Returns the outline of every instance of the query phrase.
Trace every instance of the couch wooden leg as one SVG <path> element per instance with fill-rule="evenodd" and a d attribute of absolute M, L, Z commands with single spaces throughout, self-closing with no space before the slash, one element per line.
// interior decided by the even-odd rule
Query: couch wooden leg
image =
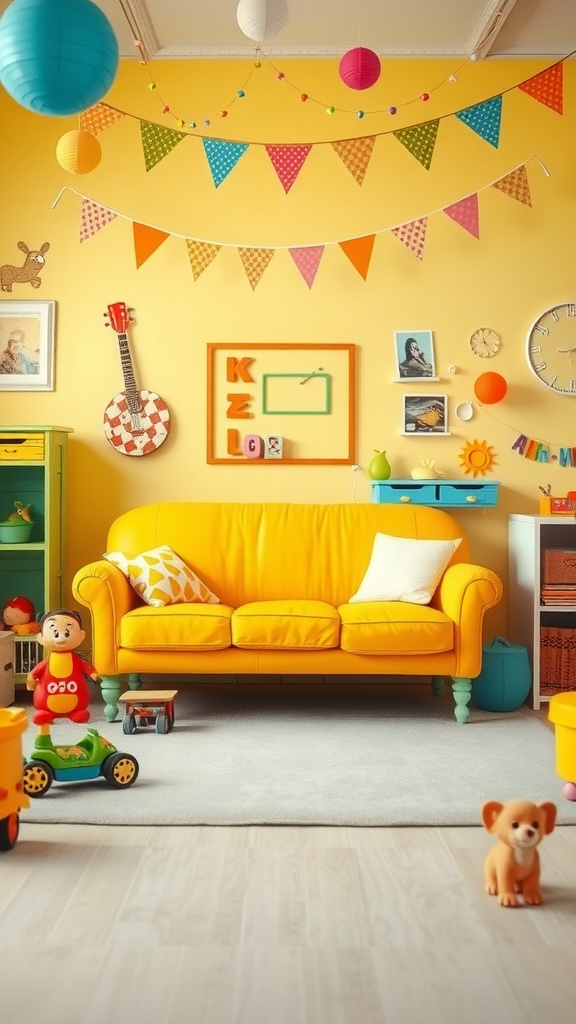
<path fill-rule="evenodd" d="M 445 679 L 443 676 L 431 676 L 431 685 L 432 691 L 435 696 L 441 696 L 443 692 Z"/>
<path fill-rule="evenodd" d="M 136 690 L 140 689 L 142 684 L 140 675 L 137 673 L 130 673 L 128 676 L 128 685 L 130 690 Z"/>
<path fill-rule="evenodd" d="M 471 698 L 472 683 L 470 679 L 452 678 L 452 687 L 455 703 L 455 707 L 454 711 L 457 721 L 461 724 L 465 723 L 469 715 L 469 711 L 468 704 Z"/>
<path fill-rule="evenodd" d="M 114 722 L 118 715 L 118 698 L 121 691 L 120 676 L 102 676 L 100 687 L 105 703 L 104 713 L 107 721 Z"/>

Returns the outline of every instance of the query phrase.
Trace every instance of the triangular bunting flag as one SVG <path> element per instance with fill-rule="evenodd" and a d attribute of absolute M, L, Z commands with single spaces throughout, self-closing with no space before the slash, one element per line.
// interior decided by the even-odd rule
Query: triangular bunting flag
<path fill-rule="evenodd" d="M 140 121 L 141 137 L 146 170 L 147 172 L 165 158 L 187 134 L 172 129 L 168 129 L 146 121 Z"/>
<path fill-rule="evenodd" d="M 117 110 L 106 105 L 100 103 L 82 112 L 79 117 L 79 128 L 95 136 L 110 126 L 118 120 L 126 116 L 124 112 Z"/>
<path fill-rule="evenodd" d="M 144 224 L 133 222 L 133 227 L 134 243 L 137 269 L 141 267 L 143 264 L 169 236 L 169 233 L 160 230 Z"/>
<path fill-rule="evenodd" d="M 312 145 L 266 145 L 266 151 L 276 171 L 278 177 L 284 189 L 287 194 L 295 181 L 311 149 Z"/>
<path fill-rule="evenodd" d="M 501 95 L 474 106 L 457 112 L 455 116 L 468 126 L 482 138 L 498 149 L 499 141 L 502 105 L 502 97 Z"/>
<path fill-rule="evenodd" d="M 548 107 L 562 115 L 563 111 L 563 61 L 555 65 L 518 86 L 518 88 Z"/>
<path fill-rule="evenodd" d="M 311 288 L 315 278 L 324 250 L 324 245 L 288 249 L 290 254 L 303 277 L 309 288 Z"/>
<path fill-rule="evenodd" d="M 274 249 L 238 248 L 238 252 L 244 267 L 247 276 L 253 290 L 255 289 L 272 258 L 275 251 Z"/>
<path fill-rule="evenodd" d="M 372 235 L 341 241 L 338 243 L 345 254 L 352 263 L 360 275 L 366 280 L 371 258 L 375 237 L 373 233 Z"/>
<path fill-rule="evenodd" d="M 439 121 L 437 120 L 393 132 L 393 134 L 423 166 L 429 170 L 437 137 Z"/>
<path fill-rule="evenodd" d="M 360 186 L 362 185 L 366 171 L 371 157 L 375 142 L 375 137 L 366 137 L 364 138 L 352 139 L 333 142 L 331 143 L 336 153 L 353 176 Z"/>
<path fill-rule="evenodd" d="M 532 206 L 531 197 L 528 178 L 525 166 L 523 165 L 509 173 L 494 183 L 494 187 L 520 202 L 530 207 Z"/>
<path fill-rule="evenodd" d="M 115 213 L 89 199 L 83 199 L 81 209 L 80 242 L 84 241 L 96 234 L 99 230 L 105 226 L 117 216 Z"/>
<path fill-rule="evenodd" d="M 425 217 L 392 229 L 392 233 L 419 259 L 423 259 L 427 222 L 427 218 Z"/>
<path fill-rule="evenodd" d="M 191 239 L 187 239 L 186 241 L 190 265 L 193 273 L 195 282 L 215 258 L 220 250 L 221 246 L 216 244 L 203 242 Z"/>
<path fill-rule="evenodd" d="M 217 188 L 224 181 L 248 147 L 246 143 L 226 142 L 218 140 L 203 139 L 204 150 L 208 161 L 214 184 Z"/>
<path fill-rule="evenodd" d="M 479 239 L 479 223 L 478 196 L 476 193 L 444 208 L 444 212 L 462 227 L 475 237 Z"/>

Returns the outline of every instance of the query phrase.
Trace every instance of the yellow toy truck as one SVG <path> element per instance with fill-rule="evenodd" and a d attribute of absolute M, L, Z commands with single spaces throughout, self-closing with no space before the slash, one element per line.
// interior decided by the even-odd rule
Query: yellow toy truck
<path fill-rule="evenodd" d="M 27 712 L 22 708 L 13 707 L 9 708 L 0 708 L 0 852 L 12 849 L 17 841 L 19 830 L 19 812 L 21 808 L 29 806 L 29 799 L 23 788 L 23 771 L 24 763 L 22 747 L 22 736 L 28 725 Z"/>

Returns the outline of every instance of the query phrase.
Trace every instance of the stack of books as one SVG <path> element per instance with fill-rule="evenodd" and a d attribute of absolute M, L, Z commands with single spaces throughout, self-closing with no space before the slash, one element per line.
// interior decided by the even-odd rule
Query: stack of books
<path fill-rule="evenodd" d="M 559 583 L 557 584 L 543 584 L 541 590 L 541 601 L 543 605 L 550 606 L 559 606 L 576 605 L 576 583 Z"/>
<path fill-rule="evenodd" d="M 576 629 L 544 626 L 540 631 L 540 690 L 543 695 L 552 695 L 559 692 L 570 691 L 576 689 Z"/>

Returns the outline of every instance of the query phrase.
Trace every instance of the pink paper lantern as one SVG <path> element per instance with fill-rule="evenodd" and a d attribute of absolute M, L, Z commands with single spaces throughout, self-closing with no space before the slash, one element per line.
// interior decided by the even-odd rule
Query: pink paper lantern
<path fill-rule="evenodd" d="M 357 47 L 346 52 L 340 61 L 339 73 L 342 80 L 350 89 L 363 90 L 370 88 L 380 78 L 381 64 L 379 58 L 375 52 L 363 47 Z"/>

